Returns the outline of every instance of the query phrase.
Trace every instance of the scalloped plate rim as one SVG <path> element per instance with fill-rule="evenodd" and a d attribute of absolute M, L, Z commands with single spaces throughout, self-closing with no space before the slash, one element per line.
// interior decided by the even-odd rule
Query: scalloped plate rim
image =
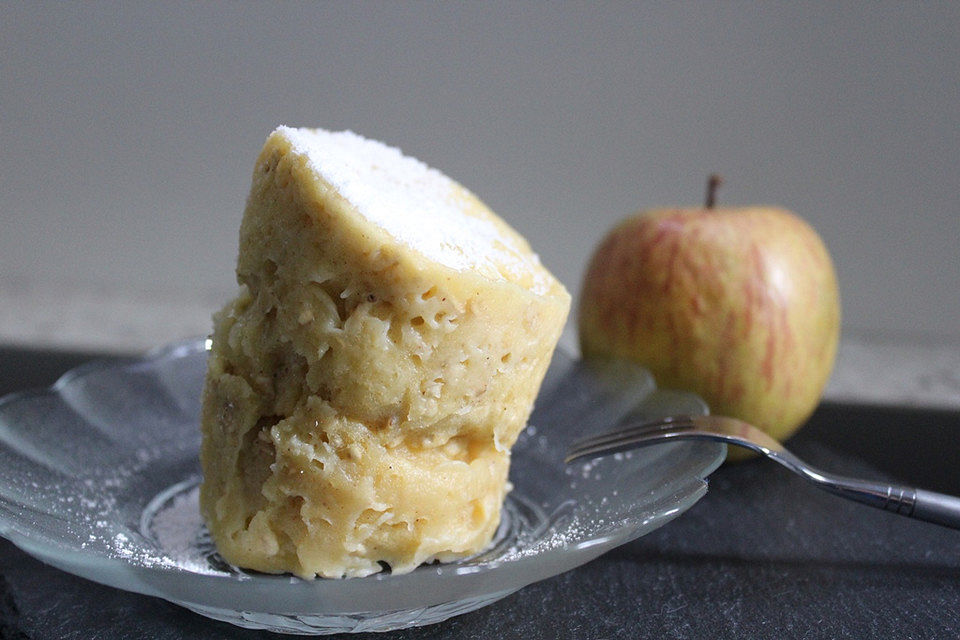
<path fill-rule="evenodd" d="M 380 574 L 345 581 L 301 580 L 288 575 L 262 576 L 275 585 L 288 585 L 302 596 L 318 596 L 333 583 L 352 583 L 379 584 L 383 590 L 392 589 L 418 574 L 420 580 L 444 576 L 477 583 L 470 595 L 446 602 L 453 602 L 500 593 L 502 597 L 528 585 L 582 565 L 611 549 L 631 541 L 665 524 L 695 504 L 707 491 L 707 478 L 725 459 L 725 446 L 717 443 L 672 443 L 677 451 L 700 451 L 701 461 L 684 482 L 679 482 L 674 492 L 649 504 L 654 506 L 667 502 L 674 508 L 661 511 L 640 523 L 621 524 L 603 535 L 561 548 L 546 549 L 537 554 L 485 563 L 474 571 L 457 573 L 454 565 L 430 565 L 431 569 L 402 575 Z M 58 555 L 52 546 L 34 540 L 14 522 L 7 522 L 0 511 L 0 535 L 31 556 L 64 571 L 109 586 L 165 599 L 191 609 L 217 607 L 209 598 L 186 598 L 169 593 L 149 578 L 156 577 L 161 584 L 169 579 L 182 580 L 184 573 L 179 567 L 148 566 L 131 562 L 127 558 L 87 553 L 74 546 L 55 544 Z M 117 367 L 125 369 L 144 366 L 207 350 L 207 338 L 189 338 L 156 347 L 140 357 L 107 357 L 95 359 L 68 370 L 51 385 L 16 391 L 0 397 L 0 409 L 20 401 L 59 395 L 63 389 L 87 376 Z M 189 573 L 192 594 L 202 594 L 210 586 L 236 593 L 214 599 L 235 598 L 250 587 L 250 578 L 242 575 Z M 506 590 L 481 589 L 488 574 L 508 572 L 518 574 Z M 289 610 L 281 612 L 262 612 L 277 615 L 311 615 L 311 610 Z M 378 610 L 358 608 L 352 611 L 342 610 L 343 615 L 370 613 Z M 426 602 L 420 599 L 415 606 L 429 607 L 439 605 L 445 602 Z M 544 562 L 561 557 L 561 562 Z M 15 505 L 3 497 L 2 503 Z M 314 615 L 331 616 L 336 614 L 320 613 Z"/>

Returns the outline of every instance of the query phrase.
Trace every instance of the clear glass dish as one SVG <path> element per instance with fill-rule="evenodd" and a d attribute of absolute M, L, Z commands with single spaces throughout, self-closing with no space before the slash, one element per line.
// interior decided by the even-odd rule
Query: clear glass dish
<path fill-rule="evenodd" d="M 0 534 L 34 557 L 63 570 L 110 586 L 163 598 L 210 617 L 247 627 L 306 634 L 389 630 L 432 623 L 487 605 L 526 585 L 566 571 L 665 524 L 695 503 L 706 491 L 705 477 L 724 459 L 725 447 L 714 443 L 677 443 L 568 466 L 561 459 L 572 440 L 609 427 L 629 414 L 652 417 L 674 413 L 703 413 L 707 407 L 694 395 L 657 390 L 645 371 L 625 364 L 586 365 L 561 349 L 555 356 L 529 425 L 514 449 L 511 478 L 514 487 L 504 507 L 503 521 L 491 549 L 470 559 L 454 563 L 425 565 L 406 575 L 380 574 L 359 579 L 306 581 L 287 575 L 268 575 L 240 570 L 225 563 L 213 549 L 197 510 L 200 397 L 206 362 L 205 341 L 194 340 L 168 346 L 136 362 L 91 363 L 66 374 L 50 389 L 13 395 L 0 400 Z"/>

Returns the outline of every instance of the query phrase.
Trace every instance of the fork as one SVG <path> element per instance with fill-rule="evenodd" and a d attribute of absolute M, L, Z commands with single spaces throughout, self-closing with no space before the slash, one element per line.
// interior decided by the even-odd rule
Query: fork
<path fill-rule="evenodd" d="M 695 416 L 675 416 L 628 426 L 574 442 L 564 461 L 569 463 L 581 458 L 596 457 L 675 440 L 706 440 L 722 442 L 747 448 L 774 460 L 823 490 L 877 508 L 955 529 L 960 529 L 960 498 L 953 496 L 906 486 L 869 481 L 841 476 L 821 471 L 809 465 L 790 452 L 779 442 L 759 429 L 741 420 L 724 416 L 699 415 Z"/>

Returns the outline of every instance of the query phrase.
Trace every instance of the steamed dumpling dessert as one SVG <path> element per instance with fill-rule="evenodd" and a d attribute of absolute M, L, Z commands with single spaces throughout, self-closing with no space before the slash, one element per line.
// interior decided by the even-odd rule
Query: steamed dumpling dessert
<path fill-rule="evenodd" d="M 241 291 L 215 318 L 202 410 L 202 511 L 220 555 L 234 565 L 266 572 L 291 572 L 304 578 L 368 575 L 388 566 L 397 574 L 434 559 L 446 561 L 474 554 L 488 545 L 497 527 L 507 486 L 511 446 L 524 426 L 567 315 L 570 299 L 562 285 L 543 267 L 524 239 L 461 185 L 398 150 L 351 133 L 281 127 L 270 135 L 257 161 L 241 229 L 237 275 Z"/>

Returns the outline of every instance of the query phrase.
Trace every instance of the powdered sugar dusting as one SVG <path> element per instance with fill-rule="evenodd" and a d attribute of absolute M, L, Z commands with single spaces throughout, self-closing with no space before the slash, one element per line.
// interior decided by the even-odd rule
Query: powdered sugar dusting
<path fill-rule="evenodd" d="M 475 270 L 487 277 L 521 282 L 529 281 L 531 288 L 539 293 L 547 292 L 549 284 L 536 255 L 530 252 L 517 237 L 506 234 L 491 221 L 470 214 L 468 192 L 448 177 L 415 158 L 403 155 L 399 149 L 360 136 L 350 131 L 332 132 L 321 130 L 279 127 L 277 131 L 291 142 L 295 152 L 306 157 L 310 168 L 349 201 L 366 220 L 382 228 L 396 240 L 432 260 L 458 270 Z"/>
<path fill-rule="evenodd" d="M 116 512 L 119 507 L 114 491 L 136 481 L 136 465 L 131 467 L 121 466 L 115 470 L 116 475 L 96 479 L 88 478 L 83 481 L 83 488 L 98 491 L 96 499 L 80 496 L 77 500 L 65 499 L 66 503 L 79 502 L 80 510 L 71 510 L 71 514 L 86 527 L 88 534 L 79 547 L 92 553 L 104 550 L 107 555 L 144 567 L 177 569 L 193 573 L 212 574 L 224 573 L 223 569 L 213 565 L 208 559 L 214 552 L 199 511 L 199 489 L 197 477 L 176 484 L 157 495 L 144 509 L 141 519 L 140 531 L 136 531 L 117 521 Z"/>
<path fill-rule="evenodd" d="M 185 570 L 200 573 L 217 573 L 210 566 L 197 544 L 203 525 L 203 521 L 199 509 L 199 486 L 195 486 L 187 492 L 175 495 L 169 503 L 156 512 L 151 522 L 151 532 L 163 554 L 177 566 Z"/>

